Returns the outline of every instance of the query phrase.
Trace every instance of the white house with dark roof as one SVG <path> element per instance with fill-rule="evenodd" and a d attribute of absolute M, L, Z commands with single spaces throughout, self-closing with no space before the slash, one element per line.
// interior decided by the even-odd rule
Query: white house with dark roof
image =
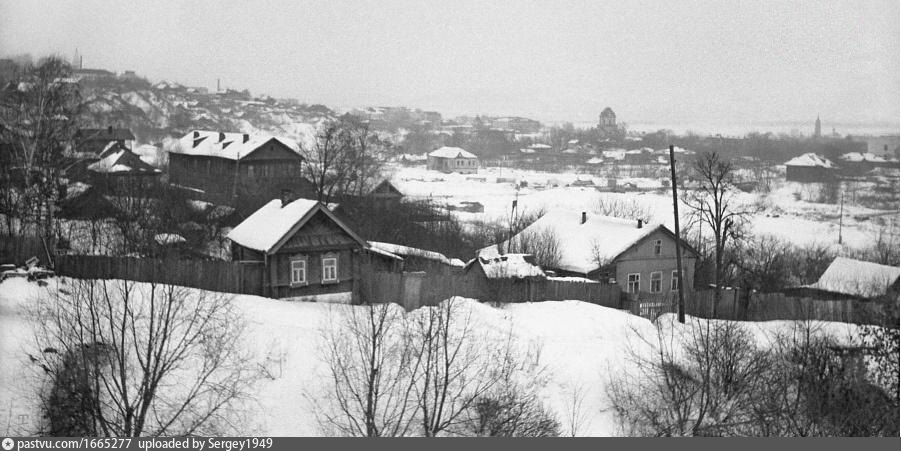
<path fill-rule="evenodd" d="M 436 170 L 444 172 L 455 172 L 467 174 L 477 173 L 479 168 L 479 161 L 477 156 L 459 147 L 449 147 L 445 146 L 435 150 L 428 154 L 427 168 L 431 170 Z"/>
<path fill-rule="evenodd" d="M 647 293 L 657 296 L 667 296 L 678 291 L 676 252 L 676 242 L 681 244 L 684 281 L 685 288 L 690 290 L 693 285 L 694 268 L 698 253 L 663 225 L 644 224 L 639 220 L 628 220 L 572 210 L 554 209 L 549 211 L 529 226 L 505 242 L 481 250 L 480 255 L 484 257 L 499 256 L 503 251 L 518 252 L 534 252 L 527 243 L 535 241 L 535 237 L 554 238 L 559 255 L 554 264 L 544 263 L 544 269 L 553 271 L 559 276 L 571 276 L 582 277 L 607 283 L 616 283 L 627 293 Z"/>
<path fill-rule="evenodd" d="M 813 153 L 807 153 L 791 159 L 785 163 L 786 171 L 786 180 L 790 181 L 814 183 L 819 183 L 828 181 L 837 174 L 838 169 L 834 162 L 823 156 Z"/>

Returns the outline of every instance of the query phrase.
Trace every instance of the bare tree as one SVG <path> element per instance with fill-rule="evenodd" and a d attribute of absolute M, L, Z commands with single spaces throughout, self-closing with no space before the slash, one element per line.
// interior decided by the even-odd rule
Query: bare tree
<path fill-rule="evenodd" d="M 384 160 L 384 143 L 370 129 L 368 124 L 355 118 L 346 118 L 339 121 L 331 121 L 320 126 L 310 146 L 300 148 L 304 158 L 301 174 L 313 183 L 317 198 L 321 202 L 329 202 L 337 195 L 351 195 L 360 196 L 380 178 Z"/>
<path fill-rule="evenodd" d="M 52 432 L 67 435 L 78 433 L 106 436 L 217 434 L 237 431 L 234 408 L 257 377 L 240 347 L 244 325 L 232 307 L 230 296 L 168 285 L 134 283 L 122 280 L 74 280 L 39 299 L 31 316 L 35 324 L 36 352 L 30 357 L 54 378 L 56 389 L 74 380 L 81 389 L 74 404 L 60 401 L 73 398 L 52 388 L 42 396 Z M 64 419 L 74 413 L 83 420 L 75 430 L 66 429 Z"/>
<path fill-rule="evenodd" d="M 698 189 L 684 192 L 683 202 L 689 209 L 689 222 L 686 228 L 697 227 L 701 229 L 708 229 L 712 236 L 714 244 L 714 265 L 715 295 L 714 314 L 721 297 L 721 293 L 728 266 L 725 260 L 727 247 L 731 241 L 739 239 L 742 228 L 751 212 L 737 202 L 733 184 L 735 169 L 732 163 L 722 159 L 717 152 L 707 152 L 696 160 L 694 170 L 695 176 L 700 182 Z"/>
<path fill-rule="evenodd" d="M 418 418 L 423 436 L 433 437 L 443 433 L 453 433 L 464 429 L 468 421 L 467 415 L 478 401 L 500 385 L 516 367 L 517 361 L 511 334 L 501 342 L 479 333 L 474 328 L 471 310 L 466 308 L 457 298 L 451 298 L 434 307 L 415 311 L 411 329 L 418 363 L 415 367 L 419 372 L 414 388 L 418 401 Z"/>
<path fill-rule="evenodd" d="M 11 163 L 11 173 L 1 178 L 4 182 L 0 189 L 7 190 L 18 189 L 18 195 L 11 195 L 7 191 L 2 197 L 4 210 L 12 208 L 18 211 L 3 211 L 7 214 L 14 213 L 24 222 L 30 222 L 38 227 L 38 232 L 47 237 L 52 237 L 55 225 L 54 206 L 59 196 L 61 163 L 63 151 L 74 135 L 81 106 L 80 87 L 70 79 L 71 70 L 68 64 L 57 58 L 47 58 L 32 66 L 27 67 L 20 79 L 0 91 L 0 141 L 8 144 L 0 158 Z"/>
<path fill-rule="evenodd" d="M 419 373 L 419 362 L 409 341 L 402 309 L 395 304 L 384 303 L 341 308 L 341 318 L 335 320 L 324 331 L 322 357 L 328 368 L 330 387 L 326 401 L 316 400 L 323 426 L 345 436 L 405 436 L 415 427 L 414 423 L 417 406 L 414 384 Z M 316 399 L 318 394 L 309 394 L 311 398 Z"/>
<path fill-rule="evenodd" d="M 586 387 L 580 383 L 567 388 L 565 395 L 566 407 L 566 427 L 565 431 L 568 436 L 573 437 L 579 436 L 582 432 L 583 428 L 590 419 L 584 409 L 584 404 L 586 393 Z"/>

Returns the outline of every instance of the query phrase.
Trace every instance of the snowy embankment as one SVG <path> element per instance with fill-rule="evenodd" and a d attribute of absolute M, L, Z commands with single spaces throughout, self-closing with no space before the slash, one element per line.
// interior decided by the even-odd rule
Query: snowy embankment
<path fill-rule="evenodd" d="M 617 435 L 618 429 L 611 412 L 606 411 L 605 387 L 613 376 L 627 374 L 635 368 L 630 355 L 652 353 L 657 342 L 658 328 L 651 322 L 624 312 L 578 301 L 546 302 L 510 304 L 497 308 L 470 300 L 460 300 L 464 308 L 470 309 L 476 332 L 512 331 L 517 342 L 540 346 L 540 362 L 547 367 L 550 378 L 543 390 L 544 401 L 555 411 L 564 429 L 569 429 L 573 397 L 581 398 L 581 415 L 585 417 L 578 429 L 579 435 L 607 436 Z M 313 413 L 317 401 L 309 399 L 309 393 L 327 394 L 328 387 L 319 353 L 324 328 L 354 307 L 304 302 L 292 302 L 242 295 L 235 297 L 236 305 L 247 323 L 245 344 L 264 375 L 253 390 L 249 423 L 241 425 L 248 433 L 279 436 L 308 436 L 322 434 Z M 0 424 L 11 425 L 6 434 L 26 434 L 40 417 L 35 393 L 42 374 L 29 360 L 28 354 L 33 352 L 33 334 L 26 315 L 29 305 L 59 282 L 52 279 L 46 288 L 19 278 L 0 282 L 0 408 Z M 777 333 L 791 330 L 794 324 L 788 320 L 762 323 L 744 323 L 764 347 Z M 854 326 L 837 323 L 822 323 L 819 330 L 843 341 L 856 331 Z M 686 326 L 675 323 L 672 314 L 660 318 L 661 330 L 679 340 Z"/>

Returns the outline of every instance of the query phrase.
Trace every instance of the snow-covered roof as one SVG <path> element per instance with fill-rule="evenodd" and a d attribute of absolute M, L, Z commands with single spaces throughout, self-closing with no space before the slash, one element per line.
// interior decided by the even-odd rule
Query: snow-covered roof
<path fill-rule="evenodd" d="M 323 212 L 355 239 L 365 245 L 362 240 L 331 213 L 328 208 L 315 200 L 305 199 L 298 199 L 282 207 L 282 200 L 276 199 L 264 205 L 234 228 L 227 236 L 232 241 L 247 248 L 268 253 L 274 252 L 289 234 L 311 217 L 317 211 Z"/>
<path fill-rule="evenodd" d="M 600 164 L 604 162 L 604 159 L 599 157 L 594 157 L 586 161 L 587 164 Z"/>
<path fill-rule="evenodd" d="M 117 149 L 107 149 L 103 158 L 87 166 L 88 170 L 100 173 L 128 173 L 151 174 L 162 172 L 151 166 L 142 160 L 135 154 L 122 146 Z"/>
<path fill-rule="evenodd" d="M 826 168 L 835 168 L 834 164 L 828 159 L 820 155 L 813 153 L 807 153 L 789 160 L 784 164 L 788 166 L 821 167 Z"/>
<path fill-rule="evenodd" d="M 606 158 L 617 160 L 623 160 L 627 151 L 622 149 L 618 149 L 616 150 L 605 150 L 601 152 L 602 156 Z"/>
<path fill-rule="evenodd" d="M 646 224 L 641 228 L 637 228 L 637 221 L 586 213 L 586 221 L 582 224 L 582 212 L 573 210 L 552 209 L 528 227 L 503 244 L 503 249 L 510 249 L 510 242 L 517 244 L 524 234 L 535 234 L 549 231 L 553 233 L 558 241 L 560 252 L 560 259 L 557 269 L 586 274 L 613 260 L 623 252 L 647 236 L 664 227 L 663 225 Z M 496 245 L 481 250 L 480 255 L 488 257 L 498 255 Z"/>
<path fill-rule="evenodd" d="M 851 152 L 842 155 L 840 159 L 850 162 L 862 162 L 881 163 L 885 163 L 886 159 L 880 156 L 867 152 L 862 153 L 860 152 Z"/>
<path fill-rule="evenodd" d="M 247 156 L 265 144 L 274 139 L 300 155 L 296 141 L 286 138 L 263 134 L 226 133 L 222 132 L 195 130 L 179 139 L 179 144 L 171 151 L 176 153 L 199 156 L 210 156 L 234 160 L 239 160 Z"/>
<path fill-rule="evenodd" d="M 450 147 L 446 146 L 435 150 L 427 155 L 434 157 L 447 158 L 465 158 L 474 159 L 479 157 L 461 148 L 457 147 Z"/>
<path fill-rule="evenodd" d="M 837 257 L 829 266 L 816 283 L 806 286 L 808 288 L 866 298 L 876 297 L 886 293 L 887 289 L 899 279 L 899 268 L 885 265 L 842 257 Z"/>
<path fill-rule="evenodd" d="M 541 143 L 537 143 L 529 146 L 529 148 L 534 149 L 550 149 L 553 147 L 552 146 L 545 144 Z"/>
<path fill-rule="evenodd" d="M 539 266 L 535 264 L 531 255 L 527 254 L 505 254 L 491 257 L 480 256 L 473 260 L 472 263 L 478 262 L 489 279 L 512 278 L 545 277 L 545 273 Z"/>
<path fill-rule="evenodd" d="M 371 249 L 385 252 L 402 257 L 406 257 L 413 256 L 436 261 L 452 266 L 464 266 L 463 262 L 457 259 L 449 259 L 443 254 L 436 252 L 390 243 L 371 241 L 367 242 Z"/>

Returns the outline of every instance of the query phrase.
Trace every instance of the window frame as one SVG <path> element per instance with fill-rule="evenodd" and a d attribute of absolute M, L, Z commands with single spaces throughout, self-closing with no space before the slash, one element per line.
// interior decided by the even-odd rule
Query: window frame
<path fill-rule="evenodd" d="M 654 256 L 658 256 L 662 254 L 662 239 L 658 239 L 654 241 Z"/>
<path fill-rule="evenodd" d="M 321 258 L 321 283 L 324 284 L 339 283 L 338 266 L 338 255 L 328 254 Z M 334 278 L 326 278 L 327 273 L 326 268 L 333 268 L 334 272 Z M 330 260 L 334 260 L 334 265 L 327 265 L 326 262 Z"/>
<path fill-rule="evenodd" d="M 636 293 L 640 292 L 641 273 L 628 273 L 627 276 L 627 293 Z M 635 282 L 636 288 L 633 292 L 632 288 L 632 284 Z M 634 281 L 632 280 L 632 276 L 636 276 Z"/>
<path fill-rule="evenodd" d="M 650 273 L 649 282 L 649 291 L 652 293 L 663 293 L 662 286 L 662 271 L 655 271 Z M 657 284 L 657 289 L 655 290 L 654 284 L 656 280 Z M 655 274 L 658 276 L 655 281 Z"/>
<path fill-rule="evenodd" d="M 672 270 L 671 273 L 671 287 L 670 291 L 672 292 L 676 292 L 679 290 L 679 286 L 680 278 L 678 277 L 679 271 L 677 270 Z M 682 274 L 682 279 L 684 279 L 684 270 Z"/>
<path fill-rule="evenodd" d="M 309 267 L 308 258 L 305 256 L 297 256 L 291 258 L 289 261 L 289 266 L 290 284 L 292 287 L 309 285 Z M 299 280 L 295 278 L 297 272 L 296 263 L 302 263 L 303 280 Z"/>

